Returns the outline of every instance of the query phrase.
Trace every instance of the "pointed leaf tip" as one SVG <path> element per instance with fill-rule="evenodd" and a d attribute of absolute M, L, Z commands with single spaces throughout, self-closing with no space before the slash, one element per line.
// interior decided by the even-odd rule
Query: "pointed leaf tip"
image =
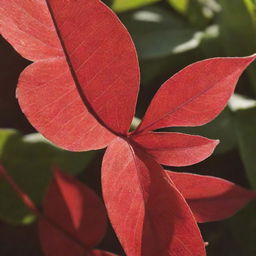
<path fill-rule="evenodd" d="M 185 126 L 199 126 L 208 123 L 213 119 L 223 110 L 234 91 L 237 82 L 241 74 L 251 62 L 255 60 L 256 54 L 246 57 L 241 57 L 213 58 L 197 62 L 188 66 L 177 73 L 163 84 L 154 97 L 140 125 L 134 133 L 137 134 L 151 130 L 154 130 L 166 127 Z"/>
<path fill-rule="evenodd" d="M 214 177 L 209 176 L 205 176 L 187 173 L 179 173 L 168 171 L 166 171 L 167 175 L 171 178 L 177 188 L 185 198 L 189 205 L 197 221 L 202 223 L 205 222 L 218 221 L 232 216 L 233 215 L 251 201 L 256 199 L 256 191 L 250 191 L 235 184 L 226 180 Z"/>
<path fill-rule="evenodd" d="M 73 178 L 63 173 L 57 168 L 54 169 L 54 182 L 49 187 L 43 205 L 44 213 L 51 222 L 48 222 L 44 219 L 40 219 L 39 226 L 39 230 L 41 245 L 47 256 L 55 256 L 60 254 L 64 256 L 77 255 L 82 255 L 100 242 L 104 235 L 106 230 L 106 215 L 104 206 L 96 194 L 86 186 Z"/>
<path fill-rule="evenodd" d="M 165 165 L 174 166 L 185 166 L 194 164 L 200 162 L 204 160 L 211 155 L 216 147 L 219 143 L 219 140 L 212 140 L 199 136 L 170 132 L 158 132 L 160 133 L 148 132 L 150 133 L 141 134 L 137 136 L 132 136 L 133 141 L 142 148 L 148 153 L 158 162 Z"/>

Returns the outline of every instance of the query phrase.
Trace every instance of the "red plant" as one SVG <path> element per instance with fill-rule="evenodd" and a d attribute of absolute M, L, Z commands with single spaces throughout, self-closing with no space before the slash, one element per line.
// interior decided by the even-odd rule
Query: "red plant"
<path fill-rule="evenodd" d="M 226 105 L 242 72 L 256 57 L 255 55 L 241 58 L 214 58 L 195 63 L 183 69 L 163 84 L 153 99 L 139 127 L 134 132 L 128 132 L 134 115 L 139 85 L 139 70 L 136 52 L 130 36 L 113 12 L 98 0 L 42 0 L 38 1 L 20 0 L 0 0 L 0 32 L 22 56 L 34 62 L 24 70 L 20 77 L 17 91 L 17 95 L 21 108 L 34 127 L 55 144 L 68 150 L 81 151 L 108 147 L 103 160 L 102 171 L 103 196 L 110 220 L 127 255 L 131 256 L 182 255 L 205 255 L 205 246 L 196 222 L 214 221 L 229 217 L 251 200 L 255 198 L 255 194 L 231 183 L 217 178 L 188 174 L 182 174 L 164 171 L 160 164 L 175 166 L 183 166 L 195 164 L 210 156 L 218 142 L 201 137 L 177 133 L 169 133 L 151 132 L 161 128 L 173 126 L 198 126 L 208 123 L 218 115 Z"/>
<path fill-rule="evenodd" d="M 50 185 L 46 194 L 43 205 L 44 211 L 40 212 L 31 200 L 16 184 L 8 174 L 4 168 L 5 167 L 0 166 L 0 173 L 15 190 L 24 203 L 29 208 L 39 217 L 39 234 L 42 248 L 46 256 L 54 256 L 58 255 L 67 256 L 75 255 L 92 256 L 115 256 L 114 254 L 104 251 L 96 250 L 92 249 L 101 241 L 105 234 L 107 223 L 106 212 L 104 206 L 96 194 L 86 186 L 73 178 L 63 173 L 59 170 L 55 169 L 53 182 Z"/>

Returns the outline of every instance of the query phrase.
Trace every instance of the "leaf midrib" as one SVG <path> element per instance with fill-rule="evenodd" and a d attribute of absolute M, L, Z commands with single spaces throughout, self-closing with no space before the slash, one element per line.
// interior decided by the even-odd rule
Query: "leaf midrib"
<path fill-rule="evenodd" d="M 135 132 L 135 136 L 136 135 L 140 134 L 148 130 L 158 122 L 162 121 L 166 116 L 171 115 L 179 110 L 193 101 L 197 98 L 206 93 L 210 90 L 215 87 L 215 85 L 219 83 L 219 82 L 224 79 L 219 79 L 211 86 L 210 86 L 206 89 L 205 89 L 199 93 L 195 95 L 188 100 L 184 101 L 181 105 L 177 107 L 163 115 L 161 117 L 145 126 L 145 127 L 137 132 Z M 231 73 L 226 76 L 225 76 L 224 80 L 230 79 L 228 78 L 236 72 L 231 72 Z"/>
<path fill-rule="evenodd" d="M 50 15 L 53 22 L 54 27 L 59 40 L 65 57 L 67 63 L 69 68 L 69 70 L 73 79 L 78 92 L 80 97 L 82 101 L 86 107 L 89 113 L 91 113 L 93 116 L 98 122 L 101 125 L 113 134 L 117 135 L 117 136 L 121 135 L 106 125 L 97 114 L 89 102 L 86 96 L 84 95 L 83 90 L 80 85 L 78 78 L 74 69 L 70 58 L 68 52 L 66 48 L 59 29 L 57 23 L 56 19 L 55 19 L 53 11 L 50 4 L 48 0 L 45 0 Z"/>

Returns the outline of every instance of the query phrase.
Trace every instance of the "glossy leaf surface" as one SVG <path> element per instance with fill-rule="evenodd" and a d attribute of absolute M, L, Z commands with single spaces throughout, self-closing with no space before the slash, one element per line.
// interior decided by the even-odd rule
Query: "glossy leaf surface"
<path fill-rule="evenodd" d="M 224 108 L 233 92 L 238 79 L 243 71 L 255 58 L 255 56 L 248 56 L 250 57 L 236 58 L 216 58 L 200 61 L 188 66 L 166 81 L 158 91 L 154 97 L 140 125 L 135 133 L 139 133 L 160 128 L 174 126 L 197 126 L 205 124 L 209 122 L 219 114 Z"/>
<path fill-rule="evenodd" d="M 108 148 L 103 160 L 102 174 L 103 194 L 110 219 L 120 241 L 125 251 L 128 256 L 152 256 L 159 255 L 163 256 L 172 255 L 205 255 L 204 245 L 198 228 L 188 206 L 183 198 L 173 185 L 171 181 L 161 167 L 156 162 L 143 152 L 137 149 L 133 150 L 127 142 L 121 139 L 116 139 Z"/>
<path fill-rule="evenodd" d="M 145 60 L 157 58 L 162 58 L 168 56 L 173 55 L 188 51 L 198 47 L 200 44 L 203 37 L 203 32 L 197 31 L 191 26 L 187 26 L 183 19 L 178 17 L 170 12 L 157 6 L 150 6 L 139 9 L 134 12 L 128 12 L 121 15 L 122 21 L 128 29 L 134 40 L 140 59 Z"/>
<path fill-rule="evenodd" d="M 35 62 L 26 69 L 20 77 L 17 95 L 22 109 L 32 124 L 44 135 L 58 145 L 70 150 L 79 151 L 104 147 L 115 137 L 110 132 L 125 134 L 128 130 L 133 117 L 137 94 L 139 79 L 139 72 L 135 48 L 127 31 L 110 9 L 97 0 L 86 1 L 82 0 L 76 1 L 58 0 L 36 1 L 19 1 L 15 0 L 7 1 L 2 0 L 0 11 L 0 32 L 23 56 Z"/>
<path fill-rule="evenodd" d="M 158 162 L 165 165 L 176 166 L 185 166 L 194 164 L 200 162 L 211 155 L 214 149 L 217 145 L 219 143 L 218 140 L 211 140 L 203 137 L 179 133 L 151 133 L 142 134 L 137 136 L 133 136 L 134 142 L 141 147 L 152 156 Z"/>
<path fill-rule="evenodd" d="M 46 219 L 41 218 L 39 224 L 39 233 L 42 247 L 46 256 L 54 256 L 59 255 L 68 256 L 73 255 L 82 256 L 87 251 L 99 243 L 105 234 L 106 224 L 105 208 L 95 193 L 87 187 L 74 179 L 58 171 L 55 174 L 55 180 L 49 188 L 43 205 L 44 209 L 44 215 L 48 218 Z"/>
<path fill-rule="evenodd" d="M 198 222 L 205 222 L 216 221 L 224 219 L 230 217 L 252 200 L 256 199 L 256 192 L 250 191 L 243 188 L 233 183 L 226 180 L 214 177 L 198 175 L 186 173 L 179 173 L 166 171 L 167 175 L 172 179 L 175 185 L 184 197 L 189 205 L 195 217 Z"/>

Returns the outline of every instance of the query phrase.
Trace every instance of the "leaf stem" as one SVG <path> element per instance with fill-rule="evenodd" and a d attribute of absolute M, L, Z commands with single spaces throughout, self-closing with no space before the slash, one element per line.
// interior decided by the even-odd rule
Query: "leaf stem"
<path fill-rule="evenodd" d="M 16 183 L 11 176 L 10 176 L 2 165 L 0 165 L 0 176 L 2 176 L 6 181 L 14 190 L 20 198 L 25 205 L 39 218 L 46 221 L 56 229 L 63 233 L 66 237 L 70 239 L 77 244 L 84 250 L 86 251 L 89 249 L 84 246 L 83 242 L 78 240 L 78 239 L 68 232 L 55 222 L 49 217 L 40 211 L 35 205 L 28 195 L 22 191 L 22 190 Z"/>
<path fill-rule="evenodd" d="M 41 212 L 40 212 L 32 201 L 27 194 L 24 193 L 21 189 L 15 182 L 11 176 L 10 176 L 2 165 L 0 165 L 0 173 L 9 185 L 12 187 L 23 202 L 29 209 L 39 217 L 41 217 Z"/>

